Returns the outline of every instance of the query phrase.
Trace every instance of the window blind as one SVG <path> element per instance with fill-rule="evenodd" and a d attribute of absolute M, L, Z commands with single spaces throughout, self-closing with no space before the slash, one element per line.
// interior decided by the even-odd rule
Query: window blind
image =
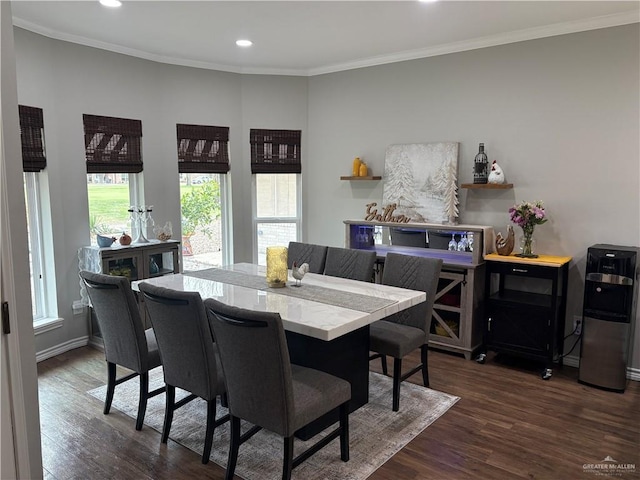
<path fill-rule="evenodd" d="M 178 167 L 180 173 L 227 173 L 229 169 L 229 151 L 228 147 L 229 135 L 229 127 L 209 126 L 185 124 L 176 124 L 177 133 Z"/>
<path fill-rule="evenodd" d="M 250 129 L 250 135 L 251 157 L 251 170 L 253 174 L 260 173 L 301 173 L 301 161 L 300 157 L 301 135 L 301 130 L 276 130 Z"/>
<path fill-rule="evenodd" d="M 46 159 L 44 151 L 44 134 L 43 111 L 41 108 L 19 105 L 19 117 L 21 141 L 23 166 L 23 172 L 40 172 L 46 168 Z"/>
<path fill-rule="evenodd" d="M 141 121 L 114 117 L 100 116 L 84 114 L 83 119 L 85 135 L 85 152 L 87 173 L 139 173 L 144 169 L 141 155 L 141 142 L 142 132 Z"/>

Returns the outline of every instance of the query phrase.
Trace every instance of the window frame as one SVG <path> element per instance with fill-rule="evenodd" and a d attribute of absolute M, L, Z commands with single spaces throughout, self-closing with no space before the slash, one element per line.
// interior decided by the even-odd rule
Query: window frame
<path fill-rule="evenodd" d="M 176 132 L 179 179 L 181 174 L 213 174 L 218 176 L 220 192 L 220 208 L 222 265 L 230 265 L 233 254 L 231 192 L 231 182 L 228 176 L 230 169 L 230 154 L 229 137 L 230 127 L 177 123 Z M 182 224 L 182 195 L 180 191 L 180 219 Z"/>
<path fill-rule="evenodd" d="M 296 227 L 296 237 L 294 241 L 300 241 L 302 232 L 302 199 L 301 190 L 302 181 L 300 173 L 295 173 L 296 179 L 296 217 L 257 217 L 257 175 L 280 175 L 273 173 L 254 173 L 252 176 L 252 187 L 251 189 L 252 197 L 252 255 L 253 263 L 259 264 L 258 239 L 258 225 L 264 223 L 293 223 Z"/>
<path fill-rule="evenodd" d="M 142 148 L 142 121 L 137 119 L 130 119 L 118 117 L 83 114 L 86 174 L 128 174 L 129 198 L 129 205 L 144 205 L 144 192 Z M 88 218 L 91 218 L 91 212 L 88 204 L 87 207 Z M 89 183 L 87 178 L 87 189 Z"/>
<path fill-rule="evenodd" d="M 40 180 L 37 172 L 24 172 L 25 192 L 26 208 L 29 221 L 28 228 L 28 235 L 30 258 L 30 270 L 32 289 L 32 294 L 33 320 L 34 323 L 48 318 L 47 305 L 47 296 L 46 277 L 44 257 L 43 228 L 41 211 L 42 209 L 40 191 Z"/>

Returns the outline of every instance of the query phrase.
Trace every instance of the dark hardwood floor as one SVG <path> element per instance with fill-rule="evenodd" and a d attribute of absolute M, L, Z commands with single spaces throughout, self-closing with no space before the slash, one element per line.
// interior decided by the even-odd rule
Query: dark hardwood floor
<path fill-rule="evenodd" d="M 484 365 L 442 352 L 429 351 L 431 388 L 462 397 L 457 404 L 372 475 L 370 480 L 451 479 L 595 479 L 600 477 L 583 469 L 583 464 L 598 464 L 608 455 L 621 464 L 635 464 L 635 472 L 624 472 L 616 477 L 625 480 L 640 478 L 640 382 L 630 382 L 625 394 L 611 393 L 582 385 L 577 382 L 577 369 L 568 367 L 554 369 L 553 377 L 546 382 L 539 377 L 540 369 L 522 364 L 513 365 L 492 355 Z M 46 479 L 224 479 L 224 470 L 213 463 L 202 466 L 199 455 L 171 441 L 162 446 L 159 433 L 147 427 L 137 433 L 132 419 L 114 409 L 110 415 L 103 415 L 101 402 L 86 394 L 89 390 L 106 383 L 106 368 L 103 353 L 87 346 L 39 363 L 39 395 L 44 473 Z M 416 354 L 405 362 L 408 367 L 419 360 Z M 371 367 L 379 371 L 379 361 L 374 361 Z M 411 380 L 418 383 L 421 375 L 414 375 Z"/>

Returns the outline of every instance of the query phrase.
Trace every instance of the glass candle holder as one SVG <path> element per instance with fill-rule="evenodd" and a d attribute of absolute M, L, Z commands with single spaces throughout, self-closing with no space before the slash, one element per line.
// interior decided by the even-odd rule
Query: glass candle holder
<path fill-rule="evenodd" d="M 287 264 L 288 256 L 288 251 L 287 247 L 267 247 L 266 252 L 266 259 L 267 267 L 266 276 L 267 286 L 274 288 L 285 287 L 288 279 L 288 268 Z"/>

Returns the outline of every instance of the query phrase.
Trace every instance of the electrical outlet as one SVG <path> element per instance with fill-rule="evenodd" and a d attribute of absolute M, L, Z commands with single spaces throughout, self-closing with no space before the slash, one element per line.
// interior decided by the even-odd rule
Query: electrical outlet
<path fill-rule="evenodd" d="M 581 335 L 582 331 L 582 317 L 578 316 L 574 316 L 573 327 L 573 331 L 574 335 Z"/>

